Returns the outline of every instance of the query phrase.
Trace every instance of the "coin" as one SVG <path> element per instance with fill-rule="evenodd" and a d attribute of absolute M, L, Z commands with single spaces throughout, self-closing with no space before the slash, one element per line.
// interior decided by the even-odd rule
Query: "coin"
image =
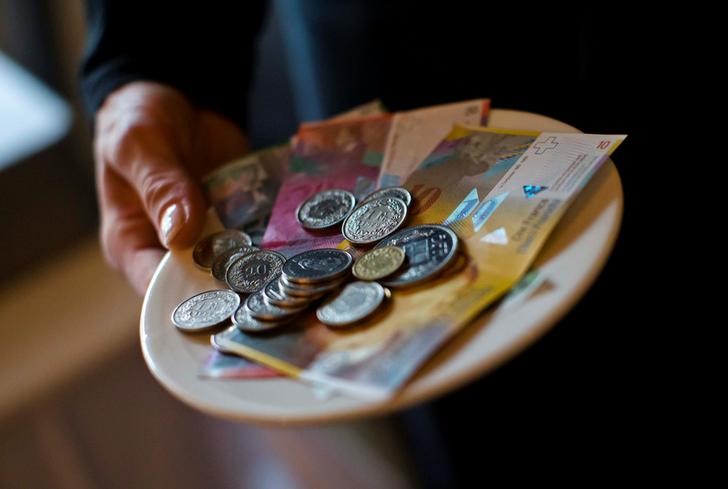
<path fill-rule="evenodd" d="M 250 295 L 245 302 L 244 306 L 247 311 L 253 318 L 261 320 L 270 320 L 272 321 L 281 320 L 293 315 L 305 309 L 305 306 L 294 308 L 285 308 L 277 306 L 266 301 L 264 291 L 259 291 Z"/>
<path fill-rule="evenodd" d="M 345 281 L 345 278 L 338 279 L 324 284 L 299 284 L 288 281 L 282 274 L 279 279 L 281 289 L 282 289 L 285 294 L 295 297 L 305 297 L 313 300 L 338 287 Z"/>
<path fill-rule="evenodd" d="M 296 213 L 298 221 L 304 228 L 311 229 L 324 229 L 335 225 L 341 222 L 354 207 L 356 200 L 354 196 L 351 192 L 340 189 L 329 189 L 317 193 L 310 197 L 299 206 Z"/>
<path fill-rule="evenodd" d="M 319 283 L 333 280 L 346 274 L 351 267 L 353 260 L 352 256 L 345 251 L 331 248 L 325 248 L 323 249 L 316 249 L 303 252 L 292 257 L 285 262 L 282 268 L 282 273 L 290 282 L 301 283 Z"/>
<path fill-rule="evenodd" d="M 406 262 L 402 269 L 396 274 L 383 281 L 384 286 L 401 287 L 412 285 L 434 277 L 451 264 L 457 253 L 458 243 L 457 235 L 446 226 L 436 225 L 419 225 L 404 229 L 378 243 L 374 249 L 392 245 L 404 248 L 406 255 Z"/>
<path fill-rule="evenodd" d="M 401 199 L 390 197 L 382 197 L 364 203 L 355 209 L 346 219 L 342 227 L 342 231 L 345 238 L 352 243 L 359 244 L 366 244 L 378 241 L 396 231 L 405 220 L 407 213 L 407 206 Z"/>
<path fill-rule="evenodd" d="M 240 230 L 228 229 L 207 236 L 198 241 L 193 250 L 193 259 L 197 266 L 205 270 L 210 270 L 215 258 L 221 253 L 231 248 L 245 245 L 250 246 L 252 243 L 250 236 Z"/>
<path fill-rule="evenodd" d="M 403 201 L 405 205 L 409 207 L 412 201 L 412 197 L 409 191 L 402 187 L 386 187 L 375 191 L 370 194 L 363 199 L 362 203 L 364 203 L 378 198 L 385 197 L 391 197 L 398 198 Z"/>
<path fill-rule="evenodd" d="M 295 308 L 307 305 L 311 299 L 303 297 L 290 296 L 283 291 L 279 279 L 274 279 L 267 283 L 263 290 L 267 300 L 272 304 L 282 307 Z"/>
<path fill-rule="evenodd" d="M 397 271 L 401 267 L 405 260 L 406 255 L 404 250 L 396 246 L 385 246 L 380 248 L 375 248 L 362 255 L 356 262 L 353 267 L 353 272 L 354 276 L 360 279 L 369 281 L 376 280 L 386 277 Z"/>
<path fill-rule="evenodd" d="M 211 345 L 218 351 L 224 353 L 232 353 L 226 348 L 220 344 L 220 340 L 229 338 L 237 333 L 237 326 L 234 325 L 227 328 L 221 332 L 214 334 L 210 336 Z"/>
<path fill-rule="evenodd" d="M 238 329 L 247 333 L 252 333 L 268 331 L 284 325 L 288 322 L 287 320 L 279 321 L 261 321 L 251 316 L 245 307 L 241 306 L 235 313 L 232 318 L 233 323 Z"/>
<path fill-rule="evenodd" d="M 176 307 L 171 316 L 172 321 L 177 328 L 186 332 L 195 332 L 207 330 L 226 322 L 240 305 L 240 297 L 233 291 L 226 289 L 220 289 L 203 292 L 185 300 Z"/>
<path fill-rule="evenodd" d="M 242 256 L 258 251 L 257 247 L 244 245 L 242 246 L 235 247 L 220 253 L 214 260 L 211 269 L 213 277 L 221 281 L 225 282 L 225 274 L 230 264 L 236 259 Z"/>
<path fill-rule="evenodd" d="M 316 316 L 321 322 L 330 326 L 345 326 L 360 321 L 376 311 L 383 301 L 385 296 L 385 290 L 378 282 L 369 282 L 357 281 L 348 284 L 337 294 L 317 309 Z"/>
<path fill-rule="evenodd" d="M 262 289 L 264 285 L 280 273 L 280 269 L 285 261 L 285 257 L 279 253 L 268 250 L 259 250 L 241 257 L 232 262 L 228 268 L 225 276 L 225 280 L 229 287 L 237 292 L 244 293 L 251 293 L 256 292 Z"/>

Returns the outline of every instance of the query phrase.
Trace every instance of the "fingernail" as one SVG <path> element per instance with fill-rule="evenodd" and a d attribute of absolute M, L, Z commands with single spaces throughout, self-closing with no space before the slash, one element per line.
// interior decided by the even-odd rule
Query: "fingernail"
<path fill-rule="evenodd" d="M 163 240 L 163 244 L 167 247 L 169 247 L 171 243 L 178 234 L 184 224 L 184 218 L 183 213 L 177 204 L 172 204 L 163 212 L 161 223 L 161 231 Z"/>

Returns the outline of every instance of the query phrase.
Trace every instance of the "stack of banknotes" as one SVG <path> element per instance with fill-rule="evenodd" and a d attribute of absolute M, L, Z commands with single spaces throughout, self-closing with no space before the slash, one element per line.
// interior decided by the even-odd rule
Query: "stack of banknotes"
<path fill-rule="evenodd" d="M 459 261 L 445 272 L 412 286 L 396 287 L 396 276 L 378 285 L 358 285 L 357 298 L 365 291 L 387 305 L 379 313 L 357 319 L 355 328 L 342 328 L 335 323 L 356 304 L 349 298 L 323 311 L 319 304 L 273 330 L 263 334 L 245 327 L 246 316 L 253 312 L 264 319 L 269 310 L 258 309 L 297 298 L 285 291 L 312 290 L 312 277 L 300 274 L 292 264 L 287 275 L 279 272 L 269 281 L 271 290 L 248 295 L 232 286 L 214 298 L 234 312 L 232 325 L 212 336 L 215 349 L 257 362 L 239 364 L 242 375 L 213 374 L 230 370 L 230 357 L 217 357 L 205 370 L 213 376 L 259 377 L 282 374 L 299 378 L 365 399 L 382 399 L 394 394 L 444 344 L 478 314 L 506 294 L 525 275 L 537 253 L 573 199 L 626 136 L 530 132 L 488 127 L 489 100 L 476 100 L 390 114 L 376 101 L 329 120 L 302 124 L 290 143 L 259 151 L 219 168 L 204 180 L 205 192 L 226 229 L 243 231 L 247 245 L 283 263 L 310 260 L 331 263 L 337 249 L 348 252 L 354 263 L 373 248 L 397 248 L 397 233 L 377 244 L 362 241 L 341 225 L 312 230 L 300 213 L 304 202 L 335 189 L 341 202 L 353 201 L 347 216 L 354 220 L 360 202 L 382 201 L 377 190 L 398 187 L 409 196 L 401 229 L 435 229 L 456 245 Z M 350 276 L 351 262 L 326 284 L 378 283 Z M 368 261 L 382 267 L 385 259 L 399 261 L 401 253 L 391 250 Z M 406 249 L 405 268 L 411 253 L 436 253 L 436 238 L 431 249 Z M 361 274 L 378 272 L 362 268 Z M 334 300 L 322 298 L 328 306 Z"/>

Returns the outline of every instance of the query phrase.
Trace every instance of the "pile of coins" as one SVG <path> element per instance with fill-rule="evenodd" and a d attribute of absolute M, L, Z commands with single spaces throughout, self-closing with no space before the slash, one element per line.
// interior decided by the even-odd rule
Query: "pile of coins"
<path fill-rule="evenodd" d="M 400 228 L 406 220 L 408 206 L 413 202 L 410 193 L 400 186 L 377 190 L 357 204 L 355 196 L 346 190 L 330 189 L 317 193 L 302 203 L 296 211 L 296 219 L 305 229 L 322 230 L 341 225 L 342 234 L 354 246 L 374 246 L 362 254 L 354 248 L 351 252 L 332 248 L 312 249 L 288 258 L 278 252 L 254 247 L 249 236 L 238 230 L 227 230 L 205 237 L 193 249 L 193 258 L 198 267 L 208 271 L 229 288 L 203 292 L 184 301 L 172 312 L 172 322 L 180 329 L 187 332 L 205 331 L 225 324 L 231 320 L 240 330 L 250 333 L 268 331 L 284 325 L 314 304 L 318 305 L 315 316 L 323 323 L 333 328 L 346 327 L 358 323 L 374 314 L 392 295 L 389 289 L 419 284 L 440 275 L 454 262 L 458 252 L 458 237 L 448 227 L 437 225 L 422 225 Z M 351 281 L 352 274 L 358 280 Z"/>

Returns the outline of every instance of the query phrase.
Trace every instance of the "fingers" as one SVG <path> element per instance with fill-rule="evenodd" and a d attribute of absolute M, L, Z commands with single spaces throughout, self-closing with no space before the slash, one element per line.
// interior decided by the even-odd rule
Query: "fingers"
<path fill-rule="evenodd" d="M 179 156 L 188 153 L 192 138 L 191 120 L 194 114 L 186 99 L 173 90 L 152 84 L 132 84 L 109 98 L 97 116 L 97 159 L 102 167 L 107 167 L 120 176 L 135 190 L 148 217 L 155 229 L 159 241 L 168 248 L 179 248 L 191 245 L 197 237 L 203 224 L 205 209 L 205 201 L 198 185 L 183 167 Z"/>
<path fill-rule="evenodd" d="M 141 202 L 132 187 L 112 171 L 102 168 L 98 175 L 99 202 L 101 207 L 101 243 L 107 261 L 116 269 L 121 271 L 139 294 L 143 295 L 156 268 L 163 256 L 164 252 L 160 245 L 155 228 L 149 221 Z"/>
<path fill-rule="evenodd" d="M 168 248 L 179 248 L 191 245 L 200 233 L 204 220 L 205 202 L 200 189 L 178 162 L 165 155 L 160 155 L 149 148 L 139 150 L 135 155 L 128 159 L 117 160 L 113 166 L 137 192 L 148 217 L 154 225 L 161 243 Z"/>

